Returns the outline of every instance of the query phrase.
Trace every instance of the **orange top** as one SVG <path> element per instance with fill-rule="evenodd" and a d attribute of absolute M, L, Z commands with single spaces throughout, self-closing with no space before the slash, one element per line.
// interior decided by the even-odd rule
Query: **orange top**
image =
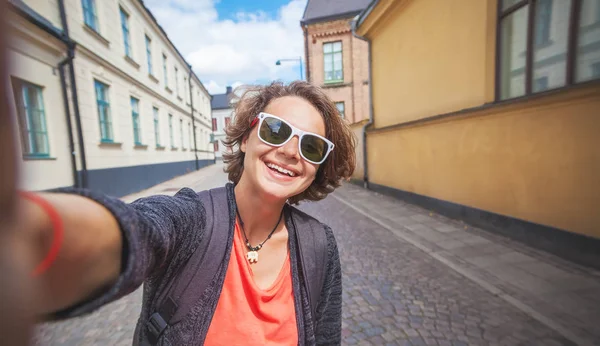
<path fill-rule="evenodd" d="M 239 345 L 251 346 L 276 345 L 298 345 L 298 339 L 290 263 L 289 250 L 281 271 L 272 286 L 265 290 L 259 288 L 254 281 L 252 270 L 246 256 L 244 243 L 238 223 L 236 221 L 233 246 L 221 294 L 210 326 L 204 344 L 208 346 Z"/>

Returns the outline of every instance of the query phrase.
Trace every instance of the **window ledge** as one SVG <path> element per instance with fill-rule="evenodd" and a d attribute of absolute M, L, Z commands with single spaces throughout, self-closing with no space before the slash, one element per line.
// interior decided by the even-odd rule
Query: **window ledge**
<path fill-rule="evenodd" d="M 167 86 L 166 85 L 165 89 L 168 93 L 172 94 L 173 93 L 172 89 L 171 89 Z"/>
<path fill-rule="evenodd" d="M 83 24 L 84 30 L 86 31 L 93 36 L 98 40 L 105 45 L 105 46 L 110 47 L 110 42 L 99 33 L 85 24 Z"/>
<path fill-rule="evenodd" d="M 187 151 L 189 149 L 185 148 L 182 148 L 182 151 Z"/>
<path fill-rule="evenodd" d="M 135 68 L 138 69 L 140 68 L 140 65 L 137 63 L 130 57 L 126 55 L 125 54 L 124 59 Z"/>
<path fill-rule="evenodd" d="M 138 149 L 145 150 L 148 148 L 148 145 L 142 144 L 135 144 L 134 147 L 134 149 Z"/>
<path fill-rule="evenodd" d="M 154 148 L 158 151 L 158 150 L 162 151 L 166 149 L 166 148 L 167 147 L 158 145 Z"/>
<path fill-rule="evenodd" d="M 154 75 L 150 74 L 148 74 L 148 77 L 154 82 L 158 84 L 159 82 L 159 81 Z"/>
<path fill-rule="evenodd" d="M 179 101 L 183 101 L 183 98 L 181 96 L 177 96 L 177 98 Z"/>
<path fill-rule="evenodd" d="M 325 88 L 338 88 L 343 87 L 352 86 L 352 83 L 345 83 L 342 81 L 338 81 L 340 82 L 329 82 L 325 83 L 320 87 Z"/>
<path fill-rule="evenodd" d="M 187 102 L 186 101 L 186 105 L 187 107 L 191 107 L 191 104 Z"/>
<path fill-rule="evenodd" d="M 176 147 L 171 147 L 171 151 L 175 151 L 179 149 Z"/>
<path fill-rule="evenodd" d="M 56 159 L 58 158 L 54 157 L 39 155 L 23 155 L 23 159 L 27 161 L 44 160 L 58 160 Z"/>
<path fill-rule="evenodd" d="M 99 147 L 112 148 L 121 148 L 122 144 L 123 143 L 118 142 L 114 142 L 102 141 L 99 143 Z"/>

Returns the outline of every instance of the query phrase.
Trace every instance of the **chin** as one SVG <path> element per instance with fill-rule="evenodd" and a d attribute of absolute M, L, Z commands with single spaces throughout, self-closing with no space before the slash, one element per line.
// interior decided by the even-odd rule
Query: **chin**
<path fill-rule="evenodd" d="M 285 200 L 298 194 L 305 190 L 308 186 L 306 177 L 302 175 L 298 175 L 293 177 L 276 172 L 266 166 L 264 162 L 260 160 L 262 168 L 258 170 L 257 183 L 267 199 L 281 200 Z"/>

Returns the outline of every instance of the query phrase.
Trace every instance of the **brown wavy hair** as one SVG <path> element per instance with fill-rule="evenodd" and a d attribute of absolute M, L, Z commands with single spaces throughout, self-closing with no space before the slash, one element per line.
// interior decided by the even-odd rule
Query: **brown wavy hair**
<path fill-rule="evenodd" d="M 324 198 L 341 184 L 341 180 L 350 178 L 355 168 L 355 151 L 356 139 L 346 122 L 342 119 L 334 104 L 321 88 L 304 81 L 296 81 L 286 85 L 281 82 L 274 82 L 268 85 L 251 87 L 245 90 L 239 101 L 235 104 L 234 115 L 234 121 L 225 129 L 226 137 L 223 143 L 230 151 L 223 154 L 223 160 L 226 165 L 225 169 L 230 181 L 237 185 L 242 175 L 245 153 L 240 150 L 242 141 L 248 136 L 251 131 L 250 125 L 253 119 L 268 106 L 271 101 L 286 96 L 296 96 L 304 99 L 313 105 L 322 116 L 325 124 L 325 137 L 334 143 L 335 148 L 321 165 L 312 184 L 304 191 L 297 195 L 290 198 L 288 203 L 295 204 L 303 200 L 317 201 Z"/>

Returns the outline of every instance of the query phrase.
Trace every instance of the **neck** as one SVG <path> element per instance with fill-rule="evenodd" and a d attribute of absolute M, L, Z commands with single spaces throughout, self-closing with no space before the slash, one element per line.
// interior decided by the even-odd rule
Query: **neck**
<path fill-rule="evenodd" d="M 281 213 L 286 201 L 284 200 L 274 200 L 265 198 L 249 184 L 246 184 L 242 178 L 234 189 L 236 202 L 239 214 L 244 224 L 244 232 L 253 245 L 257 242 L 261 242 L 266 238 L 276 225 L 280 219 Z"/>

